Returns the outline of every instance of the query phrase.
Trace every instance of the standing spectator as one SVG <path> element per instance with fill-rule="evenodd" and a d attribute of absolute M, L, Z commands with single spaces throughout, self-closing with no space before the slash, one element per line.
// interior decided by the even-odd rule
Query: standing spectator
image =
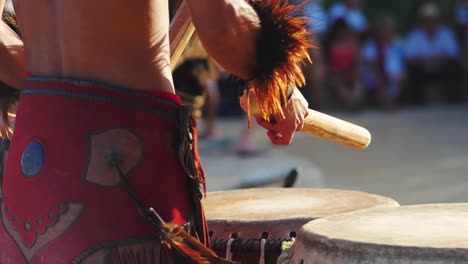
<path fill-rule="evenodd" d="M 226 140 L 221 138 L 221 133 L 219 127 L 218 111 L 221 101 L 220 89 L 233 88 L 232 86 L 239 86 L 234 89 L 239 89 L 241 88 L 237 82 L 230 79 L 230 74 L 219 66 L 213 63 L 209 63 L 209 68 L 216 71 L 217 79 L 212 79 L 213 75 L 210 76 L 211 78 L 207 80 L 206 84 L 207 98 L 207 103 L 205 106 L 205 132 L 199 136 L 201 139 L 205 139 L 211 142 L 211 147 L 224 149 L 227 147 Z M 255 141 L 255 131 L 258 127 L 257 123 L 252 121 L 252 127 L 248 129 L 247 120 L 245 120 L 240 128 L 239 137 L 235 149 L 236 152 L 240 157 L 245 158 L 255 157 L 266 153 L 266 150 L 258 147 Z M 199 142 L 202 144 L 207 143 L 207 141 Z"/>
<path fill-rule="evenodd" d="M 425 84 L 436 82 L 444 85 L 444 92 L 446 99 L 450 102 L 454 102 L 460 99 L 459 89 L 458 88 L 461 78 L 461 65 L 459 60 L 460 52 L 455 33 L 449 28 L 441 24 L 440 19 L 440 10 L 438 6 L 432 3 L 426 3 L 421 6 L 418 12 L 420 20 L 420 24 L 410 32 L 406 39 L 405 48 L 405 52 L 408 68 L 409 86 L 407 91 L 410 101 L 417 103 L 426 103 L 426 94 L 424 90 Z"/>
<path fill-rule="evenodd" d="M 404 79 L 404 63 L 402 54 L 402 50 L 396 42 L 394 38 L 395 28 L 396 27 L 394 18 L 390 16 L 379 16 L 372 25 L 372 35 L 370 40 L 363 45 L 362 52 L 363 68 L 365 86 L 369 92 L 370 97 L 378 102 L 380 106 L 386 109 L 394 109 L 396 100 L 400 94 L 401 85 Z"/>
<path fill-rule="evenodd" d="M 463 48 L 463 58 L 465 70 L 468 72 L 468 0 L 460 0 L 457 2 L 456 9 L 456 16 L 459 32 L 459 37 L 461 45 Z"/>
<path fill-rule="evenodd" d="M 305 16 L 309 19 L 310 23 L 308 25 L 308 30 L 316 35 L 320 38 L 326 33 L 327 29 L 327 15 L 321 3 L 321 0 L 308 0 L 304 6 L 303 9 Z"/>
<path fill-rule="evenodd" d="M 201 113 L 203 105 L 204 105 L 207 92 L 207 85 L 210 80 L 210 68 L 207 59 L 201 58 L 194 59 L 187 59 L 174 70 L 173 77 L 175 88 L 177 93 L 181 98 L 184 105 L 188 105 L 192 107 L 192 116 L 196 119 L 201 118 Z"/>
<path fill-rule="evenodd" d="M 459 29 L 460 37 L 460 41 L 465 48 L 468 48 L 468 0 L 458 0 L 457 3 L 455 13 L 456 11 L 456 21 Z"/>
<path fill-rule="evenodd" d="M 361 102 L 363 97 L 363 88 L 360 80 L 359 55 L 359 47 L 357 37 L 354 31 L 350 28 L 345 20 L 340 18 L 332 25 L 326 44 L 329 79 L 329 83 L 334 93 L 340 101 L 346 107 L 353 110 L 357 108 Z"/>
<path fill-rule="evenodd" d="M 468 28 L 468 0 L 460 0 L 457 2 L 456 9 L 456 15 L 457 23 L 462 26 L 463 26 L 466 31 Z"/>
<path fill-rule="evenodd" d="M 304 97 L 306 98 L 311 108 L 319 109 L 321 104 L 321 100 L 324 82 L 325 71 L 325 67 L 320 49 L 321 43 L 327 31 L 327 16 L 326 12 L 322 6 L 320 0 L 307 0 L 306 2 L 300 11 L 301 15 L 304 15 L 309 21 L 307 26 L 308 30 L 311 34 L 311 41 L 316 47 L 309 49 L 309 53 L 312 63 L 306 62 L 303 68 L 305 79 L 306 77 L 306 84 L 303 90 Z M 292 0 L 290 4 L 298 4 L 302 3 L 302 0 Z"/>
<path fill-rule="evenodd" d="M 343 18 L 354 31 L 360 33 L 364 33 L 367 29 L 367 21 L 365 16 L 362 10 L 362 5 L 361 0 L 343 0 L 342 2 L 338 2 L 331 7 L 329 13 L 329 25 L 333 24 L 338 18 Z"/>
<path fill-rule="evenodd" d="M 303 5 L 298 11 L 294 11 L 299 15 L 302 15 L 308 18 L 309 20 L 307 27 L 309 31 L 320 36 L 322 36 L 326 33 L 327 29 L 327 14 L 322 5 L 320 0 L 291 0 L 287 3 L 294 5 Z"/>

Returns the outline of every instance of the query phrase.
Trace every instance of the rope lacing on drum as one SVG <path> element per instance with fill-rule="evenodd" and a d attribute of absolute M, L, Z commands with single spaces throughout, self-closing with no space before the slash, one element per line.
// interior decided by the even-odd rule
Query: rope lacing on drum
<path fill-rule="evenodd" d="M 262 238 L 261 241 L 260 252 L 261 250 L 259 264 L 265 264 L 265 250 L 266 240 L 267 242 L 266 238 Z"/>
<path fill-rule="evenodd" d="M 226 249 L 226 259 L 228 260 L 232 260 L 232 255 L 231 248 L 232 244 L 235 240 L 235 239 L 231 237 L 227 242 Z"/>

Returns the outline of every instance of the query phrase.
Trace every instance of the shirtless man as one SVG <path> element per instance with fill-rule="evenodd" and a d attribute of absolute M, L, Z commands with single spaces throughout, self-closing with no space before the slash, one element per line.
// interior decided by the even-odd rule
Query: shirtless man
<path fill-rule="evenodd" d="M 0 263 L 12 264 L 37 263 L 125 263 L 135 256 L 140 256 L 134 263 L 164 263 L 169 257 L 162 251 L 153 231 L 140 215 L 130 192 L 144 205 L 153 207 L 164 220 L 182 225 L 203 242 L 208 243 L 206 228 L 200 201 L 203 191 L 199 191 L 199 185 L 205 183 L 196 148 L 195 129 L 193 122 L 181 106 L 173 86 L 170 63 L 168 2 L 164 0 L 143 0 L 139 1 L 117 0 L 16 0 L 14 4 L 24 42 L 27 72 L 32 76 L 23 83 L 21 95 L 2 188 L 0 239 Z M 255 79 L 257 43 L 261 29 L 259 18 L 253 8 L 243 0 L 187 0 L 197 32 L 207 51 L 223 68 L 245 80 Z M 274 125 L 261 120 L 260 124 L 268 129 L 271 140 L 277 144 L 289 144 L 295 131 L 302 128 L 303 119 L 307 114 L 307 105 L 298 94 L 294 93 L 282 116 L 276 116 Z M 5 39 L 5 31 L 1 31 L 0 39 Z"/>
<path fill-rule="evenodd" d="M 0 81 L 12 87 L 18 88 L 21 86 L 25 71 L 25 63 L 23 43 L 20 37 L 4 22 L 0 20 L 0 70 Z"/>

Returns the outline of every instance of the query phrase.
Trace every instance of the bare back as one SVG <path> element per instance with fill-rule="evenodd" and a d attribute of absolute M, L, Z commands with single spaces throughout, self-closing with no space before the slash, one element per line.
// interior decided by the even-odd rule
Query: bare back
<path fill-rule="evenodd" d="M 34 76 L 45 76 L 64 77 L 105 82 L 135 89 L 150 90 L 174 91 L 171 74 L 169 41 L 168 34 L 169 25 L 168 2 L 163 0 L 141 0 L 137 1 L 119 0 L 15 0 L 15 8 L 19 21 L 26 49 L 27 68 Z"/>

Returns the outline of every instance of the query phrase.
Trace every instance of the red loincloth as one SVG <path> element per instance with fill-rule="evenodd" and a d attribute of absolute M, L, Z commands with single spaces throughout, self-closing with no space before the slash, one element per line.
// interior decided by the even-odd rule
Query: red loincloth
<path fill-rule="evenodd" d="M 182 225 L 191 219 L 195 222 L 202 240 L 206 241 L 205 222 L 199 202 L 200 194 L 195 189 L 180 161 L 179 150 L 181 139 L 186 133 L 179 132 L 188 129 L 195 133 L 195 125 L 183 126 L 180 113 L 180 98 L 173 94 L 162 92 L 142 92 L 81 81 L 31 78 L 26 81 L 18 107 L 14 133 L 9 150 L 3 187 L 0 234 L 0 263 L 16 264 L 31 263 L 106 263 L 116 252 L 122 259 L 140 254 L 137 261 L 121 263 L 159 263 L 159 243 L 154 231 L 146 224 L 123 185 L 117 169 L 109 164 L 109 155 L 117 153 L 121 158 L 120 169 L 126 176 L 131 187 L 143 203 L 154 208 L 164 220 Z M 196 168 L 202 170 L 195 152 Z"/>

